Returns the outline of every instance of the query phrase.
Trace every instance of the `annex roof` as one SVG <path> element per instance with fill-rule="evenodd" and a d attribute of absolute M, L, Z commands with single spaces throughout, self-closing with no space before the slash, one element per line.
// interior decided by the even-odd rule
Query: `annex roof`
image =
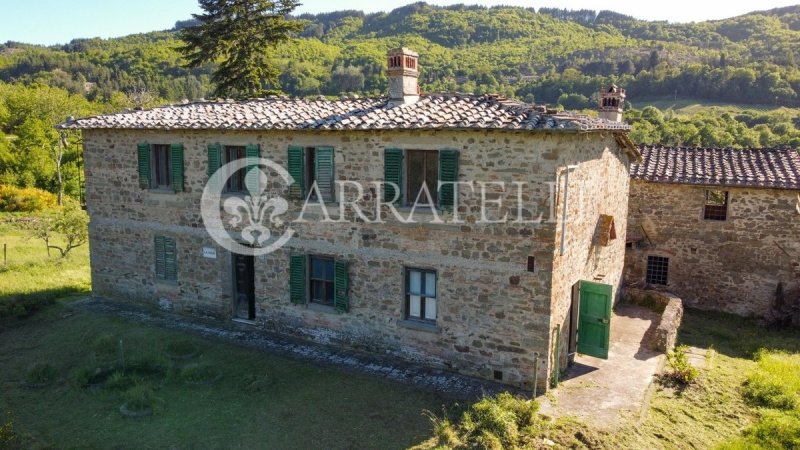
<path fill-rule="evenodd" d="M 787 189 L 800 189 L 800 154 L 796 149 L 782 148 L 747 149 L 651 146 L 639 145 L 638 149 L 642 155 L 642 161 L 631 166 L 631 177 L 636 180 L 663 183 Z"/>
<path fill-rule="evenodd" d="M 494 95 L 452 94 L 426 94 L 413 104 L 395 105 L 386 98 L 343 98 L 339 100 L 313 100 L 278 97 L 243 101 L 209 101 L 166 106 L 143 110 L 137 110 L 70 120 L 57 126 L 63 129 L 133 129 L 188 130 L 210 129 L 217 130 L 382 130 L 405 129 L 485 129 L 563 131 L 630 131 L 630 125 L 580 114 L 553 111 L 540 106 L 515 101 Z"/>

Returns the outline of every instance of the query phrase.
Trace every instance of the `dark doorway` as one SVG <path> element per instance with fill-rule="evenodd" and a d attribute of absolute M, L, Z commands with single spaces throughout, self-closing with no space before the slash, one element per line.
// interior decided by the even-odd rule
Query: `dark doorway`
<path fill-rule="evenodd" d="M 254 257 L 250 255 L 233 254 L 234 274 L 235 317 L 239 319 L 255 320 L 255 282 Z"/>

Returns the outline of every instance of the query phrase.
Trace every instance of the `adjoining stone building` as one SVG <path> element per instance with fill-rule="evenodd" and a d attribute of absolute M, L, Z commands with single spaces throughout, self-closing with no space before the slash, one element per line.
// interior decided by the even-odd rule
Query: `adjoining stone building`
<path fill-rule="evenodd" d="M 579 313 L 575 296 L 586 294 L 584 306 L 599 300 L 584 344 L 594 340 L 600 353 L 609 328 L 603 316 L 619 293 L 624 261 L 630 162 L 640 156 L 627 137 L 629 126 L 618 121 L 557 112 L 495 96 L 419 93 L 417 55 L 403 48 L 389 53 L 390 95 L 386 98 L 323 100 L 273 98 L 236 102 L 210 101 L 71 120 L 60 127 L 83 130 L 94 295 L 167 307 L 189 314 L 243 320 L 273 331 L 328 344 L 348 346 L 523 387 L 545 386 L 558 360 L 563 365 L 566 352 L 574 352 Z M 202 193 L 211 175 L 226 162 L 261 156 L 287 168 L 296 182 L 290 186 L 268 185 L 288 202 L 287 218 L 303 215 L 306 220 L 275 225 L 276 235 L 290 225 L 295 234 L 283 248 L 260 256 L 234 255 L 210 238 L 201 216 Z M 303 204 L 316 181 L 320 200 L 335 208 L 347 198 L 347 189 L 335 181 L 394 182 L 399 186 L 397 209 L 408 213 L 423 185 L 431 186 L 433 209 L 416 209 L 421 223 L 404 223 L 389 216 L 385 223 L 369 223 L 347 209 L 339 223 L 325 222 L 320 202 L 304 211 Z M 384 200 L 390 207 L 392 188 L 366 190 L 358 204 Z M 240 197 L 246 178 L 234 173 L 226 182 L 227 197 Z M 449 189 L 438 182 L 474 182 L 474 193 L 464 184 Z M 608 114 L 620 113 L 625 98 L 618 97 Z M 489 218 L 481 216 L 485 204 L 490 204 Z M 503 223 L 488 223 L 505 215 L 510 219 Z M 521 214 L 516 205 L 520 199 L 526 208 Z"/>
<path fill-rule="evenodd" d="M 795 149 L 745 149 L 683 148 L 639 146 L 643 162 L 633 165 L 629 204 L 629 247 L 626 257 L 625 281 L 629 284 L 667 290 L 679 296 L 690 307 L 734 313 L 739 315 L 763 317 L 770 312 L 779 283 L 786 292 L 797 288 L 800 277 L 800 156 Z"/>

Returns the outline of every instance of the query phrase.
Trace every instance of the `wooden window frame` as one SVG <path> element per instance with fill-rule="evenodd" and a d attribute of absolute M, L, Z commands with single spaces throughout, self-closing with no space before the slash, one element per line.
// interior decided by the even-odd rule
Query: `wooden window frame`
<path fill-rule="evenodd" d="M 150 144 L 150 168 L 151 172 L 150 179 L 150 189 L 159 190 L 172 190 L 173 188 L 171 157 L 171 145 L 167 144 Z M 163 180 L 166 184 L 160 184 Z"/>
<path fill-rule="evenodd" d="M 703 219 L 707 221 L 727 221 L 730 198 L 729 191 L 713 189 L 705 189 L 704 194 L 704 200 Z M 712 192 L 720 193 L 724 196 L 724 200 L 721 203 L 709 198 Z"/>
<path fill-rule="evenodd" d="M 404 292 L 405 296 L 404 311 L 404 319 L 410 321 L 433 325 L 437 323 L 440 308 L 439 295 L 439 284 L 438 271 L 431 269 L 424 269 L 420 268 L 406 267 L 404 270 Z M 426 291 L 425 287 L 426 277 L 427 274 L 433 274 L 435 278 L 436 287 L 433 298 L 421 294 Z M 411 272 L 418 272 L 421 276 L 421 293 L 418 294 L 410 292 L 411 276 Z M 418 317 L 411 315 L 411 295 L 418 295 L 421 297 L 420 316 Z M 436 303 L 436 319 L 426 319 L 427 299 L 433 299 Z"/>
<path fill-rule="evenodd" d="M 312 303 L 326 306 L 335 307 L 336 298 L 335 297 L 335 269 L 336 259 L 332 257 L 319 255 L 313 255 L 311 254 L 307 256 L 308 265 L 307 268 L 307 287 L 308 303 Z M 331 278 L 330 280 L 318 278 L 314 278 L 313 267 L 314 260 L 324 261 L 331 264 Z M 314 300 L 314 281 L 325 283 L 325 297 L 326 299 L 330 293 L 331 302 Z"/>
<path fill-rule="evenodd" d="M 246 168 L 242 168 L 233 174 L 227 173 L 223 193 L 232 194 L 242 194 L 248 192 L 245 183 Z M 221 162 L 221 167 L 236 160 L 242 160 L 246 159 L 247 153 L 247 146 L 243 145 L 226 145 L 222 146 L 220 158 Z M 237 152 L 237 157 L 232 159 L 229 154 L 232 150 Z"/>
<path fill-rule="evenodd" d="M 405 202 L 404 206 L 409 207 L 428 207 L 439 208 L 439 185 L 440 177 L 441 155 L 439 150 L 409 149 L 404 151 L 403 160 L 403 169 L 405 185 Z M 436 154 L 435 182 L 433 186 L 428 185 L 428 189 L 434 204 L 420 203 L 415 203 L 421 192 L 421 185 L 419 191 L 412 193 L 412 188 L 409 175 L 411 160 L 411 155 L 417 153 L 427 154 L 423 159 L 424 167 L 423 172 L 427 172 L 427 163 L 428 165 L 427 155 L 432 154 Z M 429 183 L 427 177 L 424 177 L 424 183 Z"/>

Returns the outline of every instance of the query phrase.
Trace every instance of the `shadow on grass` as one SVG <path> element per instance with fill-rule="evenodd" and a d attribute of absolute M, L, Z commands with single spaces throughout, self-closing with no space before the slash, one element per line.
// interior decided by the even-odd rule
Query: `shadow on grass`
<path fill-rule="evenodd" d="M 14 317 L 19 318 L 24 318 L 33 314 L 46 306 L 50 305 L 62 298 L 87 294 L 86 290 L 76 287 L 71 286 L 39 291 L 30 293 L 16 294 L 8 294 L 0 295 L 0 319 L 10 318 Z"/>
<path fill-rule="evenodd" d="M 700 348 L 712 348 L 716 351 L 727 356 L 741 358 L 751 358 L 760 349 L 781 350 L 789 352 L 800 352 L 800 332 L 795 328 L 785 328 L 767 327 L 754 319 L 744 318 L 735 315 L 691 309 L 687 309 L 678 337 L 678 343 Z"/>

